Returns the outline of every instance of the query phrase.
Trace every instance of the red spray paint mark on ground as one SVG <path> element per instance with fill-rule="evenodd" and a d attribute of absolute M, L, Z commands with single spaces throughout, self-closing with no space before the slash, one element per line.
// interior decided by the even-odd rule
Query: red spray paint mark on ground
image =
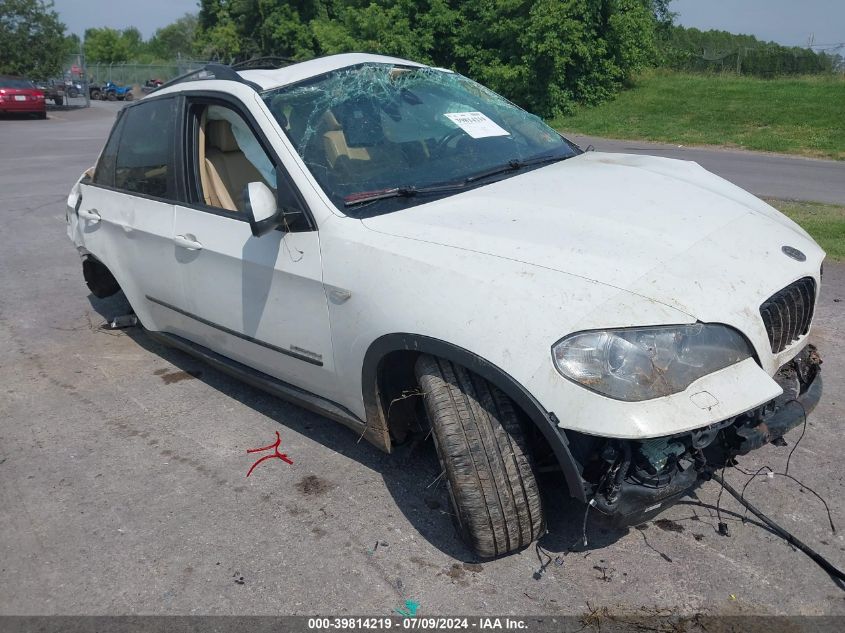
<path fill-rule="evenodd" d="M 262 457 L 253 464 L 246 475 L 248 477 L 258 465 L 267 460 L 276 458 L 292 465 L 293 461 L 285 454 L 278 451 L 281 443 L 279 432 L 277 430 L 275 443 L 264 447 L 252 449 L 247 449 L 247 454 L 261 452 L 273 449 L 274 453 Z"/>

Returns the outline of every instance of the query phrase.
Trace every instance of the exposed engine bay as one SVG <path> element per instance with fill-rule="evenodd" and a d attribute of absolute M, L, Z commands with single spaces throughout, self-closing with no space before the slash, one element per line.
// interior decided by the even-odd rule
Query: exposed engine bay
<path fill-rule="evenodd" d="M 817 404 L 821 391 L 819 368 L 822 361 L 815 346 L 809 344 L 798 356 L 780 368 L 774 378 L 784 391 L 780 396 L 748 412 L 690 432 L 640 441 L 608 439 L 578 435 L 572 438 L 570 447 L 574 456 L 583 467 L 582 474 L 592 505 L 622 526 L 639 523 L 671 504 L 696 484 L 700 478 L 708 478 L 713 471 L 732 464 L 734 459 L 766 444 L 782 442 L 783 435 L 806 419 L 806 415 Z"/>

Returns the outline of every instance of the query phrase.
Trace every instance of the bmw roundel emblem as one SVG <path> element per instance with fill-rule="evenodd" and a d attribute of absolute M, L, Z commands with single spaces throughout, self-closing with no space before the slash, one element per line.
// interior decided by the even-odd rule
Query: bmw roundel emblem
<path fill-rule="evenodd" d="M 801 251 L 793 247 L 786 245 L 782 246 L 782 252 L 789 257 L 797 261 L 802 262 L 806 261 L 806 255 Z"/>

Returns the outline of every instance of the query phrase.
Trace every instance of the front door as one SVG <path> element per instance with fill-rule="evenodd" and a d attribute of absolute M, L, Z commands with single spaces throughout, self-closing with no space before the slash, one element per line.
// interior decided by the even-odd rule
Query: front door
<path fill-rule="evenodd" d="M 319 236 L 317 230 L 273 231 L 261 237 L 254 237 L 244 212 L 243 191 L 249 182 L 262 181 L 275 191 L 280 187 L 292 187 L 257 124 L 233 103 L 197 100 L 189 102 L 188 144 L 189 202 L 175 207 L 174 236 L 178 247 L 178 271 L 186 302 L 177 308 L 184 314 L 181 335 L 230 358 L 309 391 L 331 398 L 335 390 L 333 358 L 326 294 L 322 282 Z"/>

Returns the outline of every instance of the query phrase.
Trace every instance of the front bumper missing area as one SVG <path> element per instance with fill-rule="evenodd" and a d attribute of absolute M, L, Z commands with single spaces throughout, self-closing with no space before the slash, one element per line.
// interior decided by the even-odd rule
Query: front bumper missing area
<path fill-rule="evenodd" d="M 781 439 L 786 433 L 802 423 L 819 402 L 822 391 L 822 380 L 819 368 L 821 360 L 815 346 L 809 345 L 792 360 L 780 368 L 774 378 L 785 390 L 781 396 L 755 409 L 706 428 L 675 436 L 651 439 L 643 442 L 610 440 L 595 452 L 607 466 L 594 489 L 592 504 L 617 525 L 634 525 L 650 518 L 682 497 L 708 472 L 732 463 L 734 458 Z"/>

